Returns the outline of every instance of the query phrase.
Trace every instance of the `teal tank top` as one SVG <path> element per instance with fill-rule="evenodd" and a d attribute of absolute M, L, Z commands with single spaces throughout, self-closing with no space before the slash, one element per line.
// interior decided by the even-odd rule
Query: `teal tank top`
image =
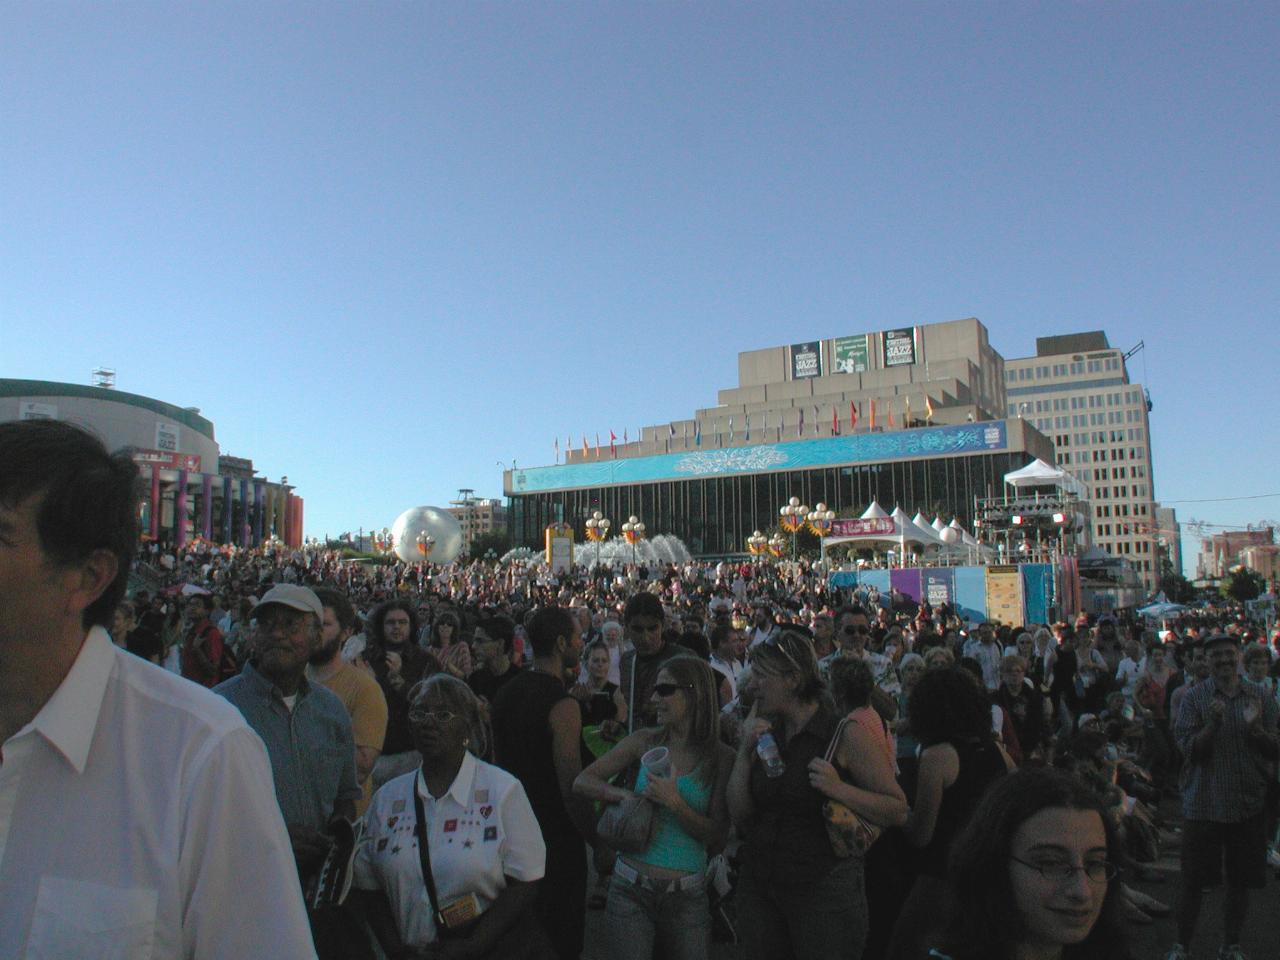
<path fill-rule="evenodd" d="M 706 870 L 708 859 L 705 847 L 685 831 L 675 814 L 660 805 L 656 810 L 653 829 L 648 847 L 640 853 L 627 855 L 630 860 L 685 873 L 700 873 Z M 676 783 L 679 793 L 691 809 L 704 816 L 708 815 L 711 796 L 711 785 L 702 783 L 693 773 L 678 777 Z M 648 782 L 647 772 L 642 766 L 634 788 L 637 793 L 642 792 Z"/>

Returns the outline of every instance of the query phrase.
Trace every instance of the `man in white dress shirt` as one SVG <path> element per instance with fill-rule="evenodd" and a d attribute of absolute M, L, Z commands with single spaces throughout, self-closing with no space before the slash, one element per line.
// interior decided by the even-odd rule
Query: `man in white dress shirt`
<path fill-rule="evenodd" d="M 274 958 L 315 958 L 286 830 L 277 805 L 266 750 L 233 706 L 205 689 L 113 646 L 105 628 L 124 592 L 137 538 L 135 489 L 137 470 L 126 454 L 109 455 L 98 439 L 75 427 L 53 420 L 0 423 L 0 957 L 241 958 L 269 954 Z"/>

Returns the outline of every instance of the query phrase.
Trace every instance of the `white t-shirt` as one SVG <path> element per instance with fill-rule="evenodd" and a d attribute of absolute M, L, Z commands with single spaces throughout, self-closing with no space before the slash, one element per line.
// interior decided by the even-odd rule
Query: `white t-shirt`
<path fill-rule="evenodd" d="M 315 958 L 291 846 L 275 796 L 271 766 L 263 744 L 234 706 L 221 697 L 112 645 L 105 629 L 93 627 L 67 677 L 33 720 L 4 743 L 0 779 L 0 957 L 142 957 L 164 960 L 261 956 L 268 945 L 271 958 Z"/>
<path fill-rule="evenodd" d="M 423 802 L 432 873 L 441 907 L 468 893 L 475 893 L 482 914 L 506 887 L 505 876 L 528 883 L 544 876 L 546 850 L 540 829 L 522 785 L 512 775 L 467 753 L 451 787 L 438 801 L 429 794 L 419 769 L 389 781 L 375 794 L 366 813 L 364 837 L 355 861 L 354 884 L 357 888 L 385 891 L 405 946 L 421 947 L 438 939 L 422 871 L 415 833 L 416 816 L 413 793 L 416 789 Z"/>
<path fill-rule="evenodd" d="M 1145 664 L 1145 660 L 1135 661 L 1126 656 L 1120 661 L 1116 675 L 1116 682 L 1122 685 L 1122 691 L 1127 700 L 1132 701 L 1137 682 Z"/>

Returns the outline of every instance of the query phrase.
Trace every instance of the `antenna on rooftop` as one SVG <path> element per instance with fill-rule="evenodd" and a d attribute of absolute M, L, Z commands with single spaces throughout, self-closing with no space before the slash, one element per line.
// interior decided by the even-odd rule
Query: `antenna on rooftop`
<path fill-rule="evenodd" d="M 93 386 L 105 389 L 114 389 L 116 378 L 116 370 L 100 366 L 92 371 L 93 382 Z"/>

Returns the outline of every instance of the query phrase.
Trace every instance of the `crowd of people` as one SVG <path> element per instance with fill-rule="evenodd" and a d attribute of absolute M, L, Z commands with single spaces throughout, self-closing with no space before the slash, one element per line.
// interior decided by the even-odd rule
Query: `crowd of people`
<path fill-rule="evenodd" d="M 70 956 L 105 930 L 128 956 L 147 938 L 157 956 L 257 955 L 268 935 L 278 956 L 579 959 L 589 910 L 604 911 L 605 956 L 707 958 L 715 940 L 735 940 L 743 958 L 1126 957 L 1125 926 L 1177 911 L 1171 960 L 1186 957 L 1206 888 L 1226 883 L 1221 957 L 1238 960 L 1249 892 L 1266 883 L 1268 840 L 1276 836 L 1279 644 L 1234 610 L 1211 611 L 1158 634 L 1109 616 L 1048 624 L 969 624 L 954 611 L 872 591 L 831 589 L 820 564 L 687 563 L 555 571 L 527 561 L 432 566 L 350 561 L 337 551 L 148 546 L 133 559 L 136 529 L 127 508 L 91 521 L 83 504 L 127 499 L 128 468 L 72 427 L 0 425 L 0 456 L 17 467 L 0 486 L 0 694 L 0 800 L 22 786 L 0 862 L 0 953 L 19 956 L 44 936 Z M 76 864 L 50 833 L 65 817 L 86 831 L 105 816 L 82 805 L 101 788 L 114 816 L 135 816 L 129 784 L 98 785 L 136 767 L 152 793 L 138 811 L 176 852 L 153 863 L 127 851 L 123 836 Z M 1161 806 L 1175 796 L 1180 804 L 1182 875 L 1177 904 L 1162 904 L 1134 886 L 1171 836 Z M 77 930 L 56 932 L 68 899 L 91 915 Z M 113 927 L 91 918 L 99 901 L 119 913 Z"/>

